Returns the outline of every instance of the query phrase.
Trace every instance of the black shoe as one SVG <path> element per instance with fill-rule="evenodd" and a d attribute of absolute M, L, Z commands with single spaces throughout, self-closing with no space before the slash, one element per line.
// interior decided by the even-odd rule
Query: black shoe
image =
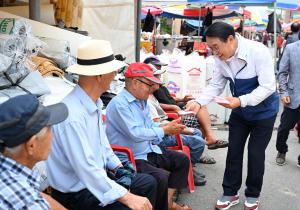
<path fill-rule="evenodd" d="M 201 178 L 205 178 L 206 176 L 202 173 L 199 172 L 193 169 L 193 172 L 194 176 L 201 177 Z"/>
<path fill-rule="evenodd" d="M 204 178 L 200 177 L 194 176 L 194 182 L 195 186 L 204 186 L 206 184 L 206 180 Z"/>
<path fill-rule="evenodd" d="M 281 153 L 279 151 L 276 157 L 276 164 L 282 166 L 286 164 L 286 154 L 285 153 Z"/>

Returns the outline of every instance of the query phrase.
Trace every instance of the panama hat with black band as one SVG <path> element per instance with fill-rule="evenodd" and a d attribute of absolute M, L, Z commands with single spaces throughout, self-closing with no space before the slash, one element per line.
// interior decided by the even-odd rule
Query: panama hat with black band
<path fill-rule="evenodd" d="M 103 40 L 95 40 L 91 39 L 93 40 L 88 40 L 84 42 L 78 47 L 77 54 L 77 63 L 67 68 L 66 72 L 74 73 L 79 75 L 92 76 L 107 74 L 118 70 L 127 65 L 126 63 L 115 59 L 110 42 Z"/>

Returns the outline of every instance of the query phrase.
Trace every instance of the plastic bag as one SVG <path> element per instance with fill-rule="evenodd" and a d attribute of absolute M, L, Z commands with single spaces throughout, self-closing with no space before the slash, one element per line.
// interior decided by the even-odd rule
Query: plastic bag
<path fill-rule="evenodd" d="M 70 44 L 68 41 L 64 40 L 58 40 L 50 38 L 41 37 L 40 39 L 46 44 L 43 49 L 42 48 L 39 52 L 39 56 L 44 57 L 45 57 L 52 60 L 57 64 L 60 69 L 65 69 L 69 66 L 73 64 L 73 62 L 70 53 Z"/>
<path fill-rule="evenodd" d="M 37 55 L 38 51 L 42 49 L 44 45 L 42 41 L 33 36 L 32 31 L 31 25 L 25 20 L 21 19 L 0 19 L 1 27 L 2 32 L 7 32 L 4 34 L 0 34 L 0 53 L 12 60 L 8 61 L 8 59 L 0 59 L 0 88 L 3 89 L 12 86 L 14 86 L 21 82 L 32 70 L 33 63 L 31 61 L 31 56 Z"/>
<path fill-rule="evenodd" d="M 127 189 L 130 189 L 130 187 L 132 183 L 133 179 L 136 175 L 137 172 L 136 171 L 133 165 L 130 161 L 129 161 L 124 164 L 123 163 L 123 167 L 119 167 L 115 173 L 113 173 L 110 171 L 107 172 L 109 178 L 110 178 Z"/>

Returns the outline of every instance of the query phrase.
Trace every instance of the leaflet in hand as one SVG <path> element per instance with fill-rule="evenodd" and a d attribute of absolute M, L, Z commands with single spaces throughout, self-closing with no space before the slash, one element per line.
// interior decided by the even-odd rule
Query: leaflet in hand
<path fill-rule="evenodd" d="M 182 116 L 183 115 L 192 115 L 196 114 L 192 111 L 188 111 L 180 110 L 182 111 L 178 111 L 178 115 Z"/>
<path fill-rule="evenodd" d="M 229 103 L 231 102 L 226 99 L 222 97 L 218 96 L 216 96 L 215 98 L 214 96 L 214 100 L 216 103 L 225 104 L 231 104 Z"/>

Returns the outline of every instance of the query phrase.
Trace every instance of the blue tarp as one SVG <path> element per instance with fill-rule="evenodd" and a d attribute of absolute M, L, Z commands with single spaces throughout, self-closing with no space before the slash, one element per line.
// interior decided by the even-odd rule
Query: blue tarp
<path fill-rule="evenodd" d="M 197 16 L 186 16 L 173 13 L 164 11 L 161 15 L 162 16 L 168 18 L 186 19 L 193 20 L 199 20 L 199 17 Z M 224 15 L 219 16 L 215 16 L 213 17 L 214 21 L 216 19 L 222 19 L 232 17 L 238 16 L 238 13 L 234 11 L 232 13 Z M 204 17 L 201 17 L 201 19 L 204 19 Z"/>
<path fill-rule="evenodd" d="M 221 5 L 234 5 L 253 6 L 262 6 L 264 5 L 269 6 L 273 4 L 275 2 L 277 2 L 277 6 L 278 8 L 287 9 L 296 9 L 298 6 L 298 0 L 226 0 L 188 0 L 189 3 L 211 3 Z"/>

